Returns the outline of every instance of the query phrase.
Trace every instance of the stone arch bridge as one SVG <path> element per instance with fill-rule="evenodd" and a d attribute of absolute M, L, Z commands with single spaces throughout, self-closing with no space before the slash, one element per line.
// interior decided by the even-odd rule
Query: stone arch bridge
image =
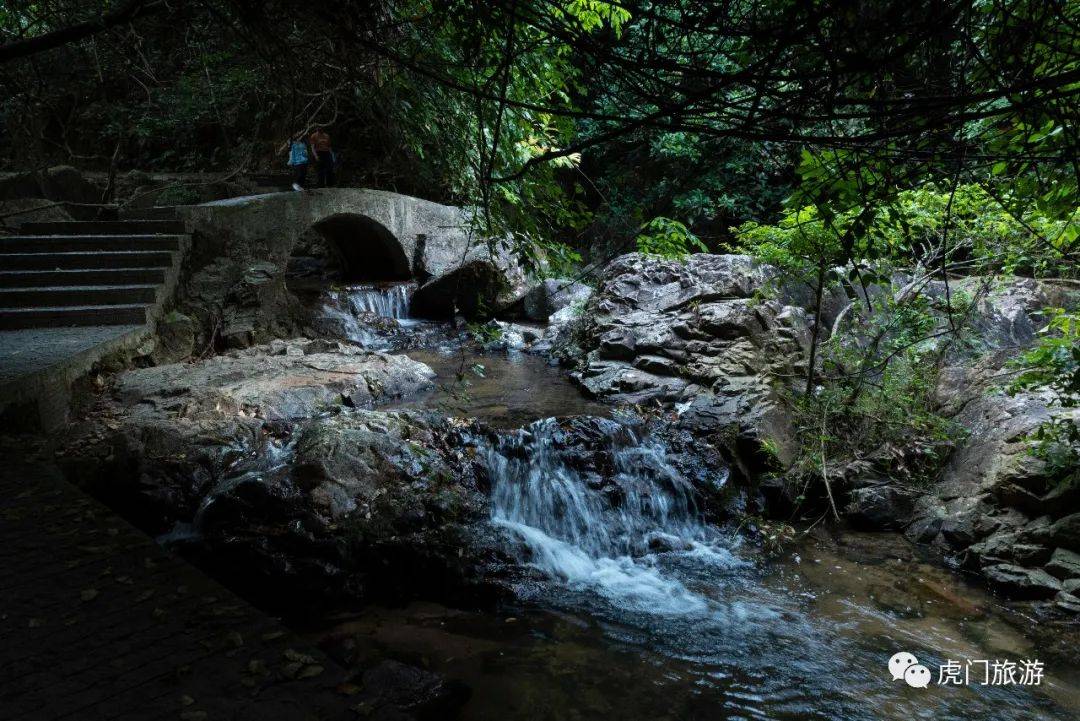
<path fill-rule="evenodd" d="M 468 213 L 463 209 L 386 191 L 354 188 L 330 188 L 240 197 L 180 208 L 179 212 L 193 238 L 187 268 L 195 269 L 226 260 L 237 265 L 268 264 L 284 273 L 294 253 L 316 232 L 336 251 L 344 266 L 344 282 L 368 282 L 414 280 L 421 285 L 412 302 L 419 315 L 438 317 L 460 311 L 468 316 L 507 305 L 522 294 L 525 280 L 506 243 L 490 244 L 470 231 Z"/>
<path fill-rule="evenodd" d="M 329 188 L 296 192 L 284 192 L 227 199 L 180 209 L 184 220 L 197 241 L 191 252 L 195 255 L 210 254 L 241 258 L 247 257 L 285 264 L 302 236 L 313 228 L 336 244 L 355 274 L 371 280 L 402 280 L 410 277 L 422 281 L 445 273 L 472 256 L 481 244 L 469 232 L 467 213 L 461 209 L 387 191 L 352 188 Z"/>

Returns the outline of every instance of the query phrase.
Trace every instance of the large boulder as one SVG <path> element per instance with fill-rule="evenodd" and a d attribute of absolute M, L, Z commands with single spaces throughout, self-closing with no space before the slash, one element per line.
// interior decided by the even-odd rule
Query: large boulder
<path fill-rule="evenodd" d="M 190 364 L 179 363 L 127 371 L 116 378 L 91 426 L 85 427 L 67 443 L 68 467 L 74 480 L 92 484 L 97 491 L 122 507 L 138 509 L 136 515 L 148 530 L 159 533 L 178 521 L 189 520 L 217 480 L 278 454 L 290 438 L 292 425 L 305 419 L 351 407 L 369 407 L 429 387 L 434 373 L 426 366 L 404 357 L 371 353 L 343 344 L 297 340 L 283 341 Z"/>
<path fill-rule="evenodd" d="M 987 280 L 975 278 L 959 282 L 952 293 L 969 295 L 975 299 L 968 316 L 966 342 L 952 344 L 946 352 L 947 364 L 941 371 L 936 393 L 939 411 L 964 431 L 937 481 L 917 500 L 907 535 L 914 540 L 931 543 L 984 574 L 995 587 L 1011 595 L 1052 597 L 1055 584 L 1046 581 L 1047 572 L 1039 568 L 1050 561 L 1055 548 L 1060 548 L 1059 561 L 1067 551 L 1080 550 L 1080 514 L 1067 515 L 1080 498 L 1080 489 L 1063 481 L 1061 471 L 1034 452 L 1034 434 L 1050 421 L 1080 422 L 1080 411 L 1057 406 L 1051 391 L 1036 389 L 1010 393 L 1006 385 L 1015 375 L 1008 367 L 1020 348 L 1032 345 L 1045 322 L 1044 311 L 1048 306 L 1079 307 L 1080 296 L 1065 284 L 1018 278 Z M 944 296 L 943 282 L 930 287 L 929 293 Z M 1053 567 L 1059 575 L 1065 572 L 1060 564 Z"/>
<path fill-rule="evenodd" d="M 846 518 L 854 527 L 869 530 L 893 530 L 902 529 L 909 523 L 914 503 L 914 493 L 890 484 L 882 483 L 854 489 L 849 493 L 847 505 L 842 509 Z"/>
<path fill-rule="evenodd" d="M 1050 574 L 1062 580 L 1076 578 L 1080 578 L 1080 554 L 1063 548 L 1059 548 L 1054 551 L 1045 567 Z"/>
<path fill-rule="evenodd" d="M 1041 599 L 1054 597 L 1062 588 L 1061 582 L 1041 569 L 1034 569 L 1008 564 L 999 564 L 985 568 L 983 572 L 990 583 L 1004 594 L 1014 598 L 1029 599 Z"/>
<path fill-rule="evenodd" d="M 460 315 L 469 318 L 490 318 L 505 309 L 521 301 L 529 288 L 524 271 L 516 262 L 512 247 L 507 241 L 493 241 L 489 243 L 473 243 L 451 264 L 441 264 L 442 271 L 432 276 L 417 289 L 411 299 L 410 312 L 415 316 L 438 319 L 449 319 Z"/>
<path fill-rule="evenodd" d="M 474 593 L 483 575 L 478 566 L 494 552 L 474 528 L 487 518 L 486 477 L 475 446 L 484 437 L 473 428 L 436 415 L 374 411 L 356 409 L 297 423 L 283 452 L 263 463 L 257 474 L 248 470 L 220 483 L 201 499 L 197 526 L 204 545 L 228 565 L 259 570 L 257 582 L 292 586 L 292 593 L 311 602 L 313 588 L 370 600 L 394 601 L 422 594 L 447 600 Z"/>
<path fill-rule="evenodd" d="M 366 351 L 344 343 L 297 339 L 231 352 L 194 364 L 173 364 L 134 370 L 120 375 L 115 382 L 115 397 L 125 407 L 146 406 L 183 418 L 202 418 L 243 415 L 277 422 L 309 417 L 324 409 L 342 406 L 365 407 L 400 398 L 431 386 L 435 373 L 423 364 L 405 357 Z"/>
<path fill-rule="evenodd" d="M 784 382 L 805 372 L 805 359 L 809 341 L 809 321 L 803 308 L 786 304 L 793 299 L 774 283 L 775 272 L 743 255 L 692 255 L 683 262 L 630 253 L 611 263 L 573 332 L 564 334 L 581 348 L 573 378 L 591 396 L 617 403 L 678 405 L 685 426 L 701 434 L 720 434 L 746 470 L 768 462 L 770 458 L 783 462 L 791 457 L 792 443 L 788 414 L 780 406 L 779 391 Z"/>
<path fill-rule="evenodd" d="M 546 322 L 554 315 L 566 308 L 577 305 L 581 309 L 586 301 L 592 296 L 593 290 L 590 286 L 571 279 L 545 279 L 530 290 L 523 299 L 523 311 L 526 318 L 537 321 Z"/>
<path fill-rule="evenodd" d="M 475 565 L 491 551 L 480 534 L 468 530 L 486 518 L 485 478 L 476 447 L 487 436 L 473 426 L 433 415 L 367 410 L 431 385 L 432 370 L 406 357 L 367 352 L 347 344 L 294 340 L 238 351 L 199 362 L 140 369 L 120 374 L 92 421 L 69 440 L 65 464 L 72 479 L 87 485 L 152 533 L 184 543 L 189 551 L 261 593 L 273 591 L 266 603 L 275 606 L 342 598 L 394 598 L 421 590 L 444 589 L 446 599 L 454 593 L 474 593 Z"/>

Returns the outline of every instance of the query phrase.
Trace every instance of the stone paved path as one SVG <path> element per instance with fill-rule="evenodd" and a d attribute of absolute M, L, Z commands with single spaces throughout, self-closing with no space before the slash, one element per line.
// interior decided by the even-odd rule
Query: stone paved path
<path fill-rule="evenodd" d="M 302 644 L 289 631 L 177 557 L 171 557 L 146 536 L 55 473 L 39 468 L 0 467 L 0 719 L 38 721 L 57 719 L 149 719 L 261 721 L 356 718 L 348 709 L 349 699 L 335 690 L 344 680 L 344 671 L 320 652 Z"/>
<path fill-rule="evenodd" d="M 118 326 L 81 326 L 62 328 L 38 328 L 0 331 L 0 386 L 13 382 L 19 382 L 27 376 L 43 372 L 93 350 L 99 346 L 117 342 L 129 334 L 138 332 L 143 326 L 122 325 Z"/>

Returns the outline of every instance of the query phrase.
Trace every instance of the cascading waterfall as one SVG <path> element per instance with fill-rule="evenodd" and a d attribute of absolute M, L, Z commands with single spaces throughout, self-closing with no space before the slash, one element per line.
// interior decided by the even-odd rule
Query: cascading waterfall
<path fill-rule="evenodd" d="M 409 324 L 409 308 L 411 297 L 416 288 L 416 283 L 378 284 L 351 286 L 343 290 L 333 290 L 325 293 L 322 315 L 334 321 L 348 340 L 373 349 L 385 348 L 387 344 L 385 338 L 371 328 L 370 323 L 364 320 L 365 315 L 395 320 L 400 325 Z"/>
<path fill-rule="evenodd" d="M 613 467 L 609 485 L 585 478 L 558 444 L 556 419 L 545 419 L 506 437 L 488 452 L 487 464 L 493 481 L 492 522 L 511 531 L 520 541 L 521 560 L 575 590 L 594 591 L 617 607 L 652 613 L 699 613 L 709 609 L 709 600 L 687 588 L 658 562 L 663 555 L 680 555 L 727 568 L 740 564 L 720 542 L 718 531 L 703 520 L 689 483 L 669 462 L 663 444 L 647 436 L 630 443 L 613 437 L 606 440 Z"/>
<path fill-rule="evenodd" d="M 245 482 L 263 482 L 264 478 L 272 474 L 286 472 L 292 460 L 296 440 L 280 443 L 266 438 L 260 451 L 246 453 L 236 462 L 229 469 L 202 498 L 196 511 L 190 522 L 177 521 L 171 530 L 157 537 L 158 542 L 167 545 L 173 543 L 194 540 L 200 538 L 203 530 L 203 523 L 206 513 L 217 500 L 229 493 Z M 234 447 L 239 452 L 242 448 Z"/>
<path fill-rule="evenodd" d="M 411 297 L 416 288 L 414 283 L 398 283 L 387 285 L 361 285 L 348 287 L 345 292 L 353 312 L 357 314 L 369 313 L 380 317 L 398 319 L 405 319 L 409 317 L 409 306 Z"/>

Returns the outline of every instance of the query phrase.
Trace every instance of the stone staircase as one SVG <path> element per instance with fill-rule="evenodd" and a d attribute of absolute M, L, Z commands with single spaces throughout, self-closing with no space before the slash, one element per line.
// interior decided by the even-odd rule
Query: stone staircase
<path fill-rule="evenodd" d="M 17 235 L 0 235 L 0 432 L 57 429 L 67 421 L 73 401 L 73 388 L 100 360 L 113 353 L 139 348 L 153 337 L 154 327 L 176 286 L 182 258 L 191 242 L 173 208 L 147 219 L 42 222 L 24 223 Z"/>
<path fill-rule="evenodd" d="M 0 236 L 0 326 L 1 330 L 82 326 L 142 325 L 152 318 L 147 314 L 165 298 L 188 239 L 182 223 L 174 219 L 144 220 L 72 221 L 25 223 L 19 235 Z"/>

